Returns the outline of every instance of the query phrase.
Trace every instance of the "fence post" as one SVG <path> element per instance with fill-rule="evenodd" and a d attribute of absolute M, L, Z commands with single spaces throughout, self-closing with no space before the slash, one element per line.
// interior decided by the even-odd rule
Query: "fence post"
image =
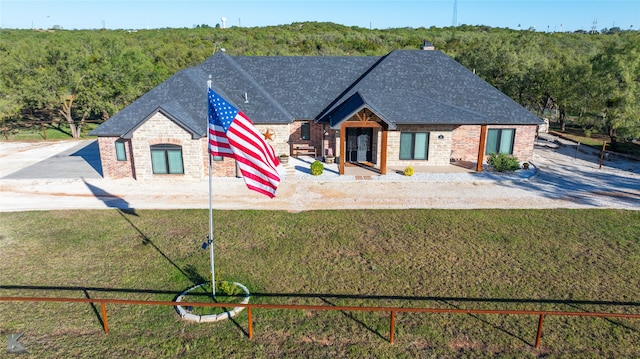
<path fill-rule="evenodd" d="M 395 322 L 395 313 L 396 312 L 392 311 L 390 313 L 390 334 L 389 338 L 390 344 L 393 344 L 394 342 Z"/>
<path fill-rule="evenodd" d="M 250 307 L 247 308 L 248 318 L 248 331 L 249 339 L 251 340 L 253 336 L 253 332 L 252 317 L 252 308 Z"/>
<path fill-rule="evenodd" d="M 539 349 L 541 336 L 542 334 L 542 330 L 544 318 L 544 314 L 540 314 L 539 318 L 538 329 L 536 338 L 535 347 L 537 349 Z"/>
<path fill-rule="evenodd" d="M 606 149 L 606 142 L 607 141 L 603 140 L 603 145 L 601 153 L 599 165 L 599 169 L 602 169 L 602 166 L 605 153 Z"/>
<path fill-rule="evenodd" d="M 103 321 L 103 325 L 105 333 L 106 334 L 108 334 L 109 329 L 108 326 L 107 315 L 106 308 L 106 304 L 105 302 L 101 302 L 102 315 Z"/>

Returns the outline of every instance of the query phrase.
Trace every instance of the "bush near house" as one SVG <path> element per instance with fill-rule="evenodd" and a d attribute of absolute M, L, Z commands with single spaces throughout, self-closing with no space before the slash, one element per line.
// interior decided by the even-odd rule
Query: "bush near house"
<path fill-rule="evenodd" d="M 494 153 L 489 156 L 488 162 L 496 171 L 501 172 L 514 171 L 519 169 L 520 165 L 519 161 L 515 156 L 502 153 Z"/>
<path fill-rule="evenodd" d="M 324 169 L 324 165 L 318 160 L 317 160 L 313 162 L 310 167 L 311 171 L 311 174 L 316 176 L 322 174 Z"/>

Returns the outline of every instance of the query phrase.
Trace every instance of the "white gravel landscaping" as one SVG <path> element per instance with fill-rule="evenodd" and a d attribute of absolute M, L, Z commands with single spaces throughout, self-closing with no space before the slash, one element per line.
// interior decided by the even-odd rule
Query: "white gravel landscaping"
<path fill-rule="evenodd" d="M 396 208 L 434 208 L 457 209 L 488 208 L 615 208 L 640 210 L 640 162 L 610 155 L 599 169 L 599 154 L 570 142 L 546 135 L 537 140 L 530 169 L 507 174 L 488 171 L 444 173 L 418 172 L 409 177 L 392 171 L 382 176 L 373 175 L 364 180 L 348 175 L 338 176 L 337 164 L 329 164 L 321 176 L 310 175 L 309 161 L 290 158 L 275 199 L 271 199 L 246 189 L 242 180 L 237 178 L 213 178 L 213 205 L 215 209 L 256 209 L 298 211 L 325 209 Z M 96 170 L 95 164 L 88 164 L 83 156 L 72 155 L 92 144 L 93 140 L 34 143 L 3 142 L 0 147 L 0 211 L 50 210 L 57 209 L 98 209 L 117 208 L 133 210 L 142 209 L 209 208 L 208 179 L 188 181 L 177 178 L 141 182 L 130 179 L 111 180 L 103 178 Z M 55 173 L 60 168 L 65 168 L 64 173 Z"/>

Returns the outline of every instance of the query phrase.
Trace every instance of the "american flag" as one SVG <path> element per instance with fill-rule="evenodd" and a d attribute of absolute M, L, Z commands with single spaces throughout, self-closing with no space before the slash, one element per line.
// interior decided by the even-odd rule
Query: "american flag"
<path fill-rule="evenodd" d="M 263 137 L 257 130 L 250 119 L 210 88 L 208 92 L 208 104 L 209 151 L 212 155 L 232 158 L 236 160 L 243 176 L 245 183 L 248 188 L 273 198 L 280 182 L 278 171 L 279 162 L 272 147 L 264 141 Z"/>

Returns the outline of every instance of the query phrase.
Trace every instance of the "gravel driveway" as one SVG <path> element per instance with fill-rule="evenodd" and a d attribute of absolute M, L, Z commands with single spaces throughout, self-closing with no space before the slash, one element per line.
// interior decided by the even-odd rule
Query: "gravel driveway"
<path fill-rule="evenodd" d="M 383 176 L 372 176 L 370 180 L 362 180 L 352 176 L 338 176 L 335 169 L 329 165 L 322 176 L 310 176 L 307 163 L 292 158 L 286 169 L 285 177 L 278 190 L 276 198 L 270 199 L 246 189 L 241 178 L 213 178 L 213 207 L 217 209 L 257 209 L 297 211 L 322 209 L 395 208 L 433 208 L 456 209 L 491 208 L 601 208 L 640 209 L 640 162 L 611 156 L 599 170 L 599 154 L 579 148 L 573 143 L 546 135 L 537 140 L 531 170 L 506 175 L 485 171 L 481 173 L 421 173 L 408 177 L 393 173 Z M 103 178 L 95 140 L 73 141 L 28 143 L 18 142 L 3 142 L 0 147 L 0 211 L 52 210 L 57 209 L 102 209 L 107 208 L 142 209 L 209 208 L 209 179 L 200 181 L 172 180 L 152 180 L 143 182 L 127 179 L 112 180 Z"/>

